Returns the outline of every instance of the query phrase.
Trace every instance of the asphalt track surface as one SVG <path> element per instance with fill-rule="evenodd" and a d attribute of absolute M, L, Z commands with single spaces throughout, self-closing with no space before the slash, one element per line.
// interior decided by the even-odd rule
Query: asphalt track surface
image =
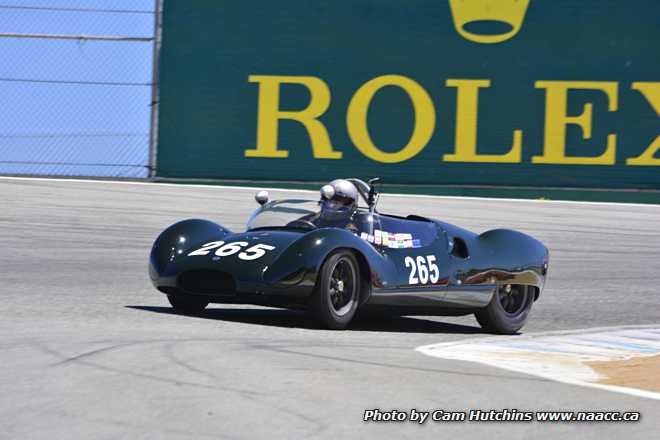
<path fill-rule="evenodd" d="M 420 345 L 484 336 L 473 317 L 373 319 L 359 321 L 348 331 L 317 330 L 302 313 L 247 306 L 213 306 L 201 317 L 172 315 L 164 296 L 153 289 L 147 276 L 147 256 L 153 240 L 165 226 L 187 217 L 211 218 L 239 231 L 255 206 L 252 190 L 205 187 L 46 180 L 0 179 L 0 439 L 320 438 L 526 438 L 635 439 L 656 438 L 660 425 L 660 401 L 572 386 L 476 364 L 431 358 L 413 350 Z M 528 333 L 594 327 L 660 323 L 660 206 L 569 203 L 383 196 L 380 211 L 398 214 L 415 213 L 444 219 L 479 232 L 496 227 L 515 228 L 536 236 L 549 246 L 551 254 L 549 282 L 524 331 Z M 363 423 L 363 411 L 371 408 L 391 409 L 454 410 L 514 408 L 524 410 L 641 410 L 642 422 L 632 424 L 456 423 Z M 315 193 L 272 191 L 272 197 L 316 197 Z"/>

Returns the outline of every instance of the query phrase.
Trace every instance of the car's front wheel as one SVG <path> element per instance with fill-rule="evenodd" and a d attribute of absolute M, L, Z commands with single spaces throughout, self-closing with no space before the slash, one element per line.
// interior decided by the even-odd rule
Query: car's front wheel
<path fill-rule="evenodd" d="M 486 330 L 490 332 L 502 334 L 512 334 L 516 333 L 524 326 L 526 322 L 534 301 L 534 291 L 532 287 L 523 285 L 502 285 L 497 288 L 488 306 L 480 310 L 475 313 L 476 318 L 480 325 Z"/>
<path fill-rule="evenodd" d="M 360 273 L 357 259 L 351 251 L 341 250 L 334 253 L 328 257 L 321 268 L 315 289 L 310 300 L 310 312 L 323 326 L 332 329 L 345 329 L 357 311 L 359 300 L 360 284 Z"/>
<path fill-rule="evenodd" d="M 193 295 L 181 294 L 168 294 L 167 296 L 168 300 L 175 311 L 183 313 L 198 313 L 205 309 L 209 303 L 205 298 Z"/>

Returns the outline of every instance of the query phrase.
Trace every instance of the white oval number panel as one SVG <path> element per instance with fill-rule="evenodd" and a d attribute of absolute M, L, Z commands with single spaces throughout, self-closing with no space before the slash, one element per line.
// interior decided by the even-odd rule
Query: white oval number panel
<path fill-rule="evenodd" d="M 216 249 L 214 255 L 217 257 L 227 257 L 238 253 L 238 258 L 247 261 L 256 260 L 264 256 L 266 252 L 274 250 L 276 247 L 271 245 L 260 243 L 247 248 L 243 250 L 249 243 L 244 241 L 240 241 L 227 243 L 223 241 L 213 241 L 205 244 L 200 248 L 189 253 L 188 256 L 201 256 L 208 255 L 212 250 Z"/>
<path fill-rule="evenodd" d="M 418 256 L 415 258 L 409 256 L 405 257 L 404 262 L 405 266 L 410 270 L 408 283 L 411 285 L 426 284 L 430 283 L 434 284 L 438 282 L 440 275 L 438 266 L 436 264 L 436 255 L 428 255 L 426 256 Z"/>

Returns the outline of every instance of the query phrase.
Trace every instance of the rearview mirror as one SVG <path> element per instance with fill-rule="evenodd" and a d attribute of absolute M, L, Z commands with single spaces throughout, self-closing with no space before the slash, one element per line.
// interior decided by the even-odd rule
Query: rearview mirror
<path fill-rule="evenodd" d="M 258 204 L 263 206 L 263 205 L 267 203 L 269 199 L 269 195 L 268 191 L 264 190 L 260 190 L 262 191 L 257 192 L 255 196 L 255 199 Z"/>

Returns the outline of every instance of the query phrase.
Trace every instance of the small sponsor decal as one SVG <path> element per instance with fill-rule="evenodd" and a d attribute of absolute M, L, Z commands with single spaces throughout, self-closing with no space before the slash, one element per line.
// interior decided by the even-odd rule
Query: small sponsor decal
<path fill-rule="evenodd" d="M 374 241 L 376 245 L 380 245 L 382 243 L 382 239 L 381 230 L 375 230 Z"/>
<path fill-rule="evenodd" d="M 378 230 L 374 230 L 374 236 L 367 236 L 367 240 L 377 245 L 381 245 L 388 248 L 399 249 L 421 247 L 420 240 L 413 239 L 411 233 L 390 233 L 386 231 Z M 373 237 L 373 241 L 369 238 Z"/>
<path fill-rule="evenodd" d="M 363 231 L 360 235 L 361 238 L 366 241 L 368 238 L 368 234 L 364 232 Z"/>
<path fill-rule="evenodd" d="M 383 231 L 382 234 L 382 245 L 384 246 L 388 246 L 389 248 L 389 238 L 388 233 Z"/>
<path fill-rule="evenodd" d="M 374 235 L 368 235 L 367 240 L 370 243 L 374 243 Z"/>

